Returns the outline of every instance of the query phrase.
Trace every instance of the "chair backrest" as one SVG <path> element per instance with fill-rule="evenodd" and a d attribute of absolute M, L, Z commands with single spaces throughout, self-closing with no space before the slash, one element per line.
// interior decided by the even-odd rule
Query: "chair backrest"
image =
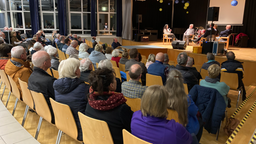
<path fill-rule="evenodd" d="M 168 113 L 167 120 L 169 120 L 173 119 L 177 122 L 179 122 L 179 120 L 177 111 L 171 109 L 167 109 Z"/>
<path fill-rule="evenodd" d="M 50 110 L 48 105 L 43 94 L 42 93 L 38 93 L 34 91 L 30 90 L 32 96 L 35 104 L 35 108 L 38 115 L 42 117 L 50 123 L 51 123 L 52 118 Z"/>
<path fill-rule="evenodd" d="M 20 100 L 21 98 L 20 90 L 19 90 L 17 85 L 12 78 L 8 75 L 7 74 L 12 90 L 12 94 L 13 92 L 14 96 Z"/>
<path fill-rule="evenodd" d="M 21 89 L 23 102 L 27 105 L 32 109 L 34 109 L 34 103 L 30 90 L 28 88 L 28 84 L 25 82 L 19 79 L 18 78 Z"/>
<path fill-rule="evenodd" d="M 111 62 L 113 67 L 117 67 L 116 61 L 110 60 L 110 62 Z"/>
<path fill-rule="evenodd" d="M 59 58 L 62 60 L 65 60 L 66 58 L 65 53 L 61 51 L 59 51 L 58 54 L 59 54 Z"/>
<path fill-rule="evenodd" d="M 119 80 L 122 81 L 120 71 L 118 67 L 113 67 L 114 70 L 116 74 L 116 78 L 117 78 L 121 79 Z"/>
<path fill-rule="evenodd" d="M 146 76 L 146 86 L 156 85 L 160 85 L 163 86 L 163 84 L 161 76 L 152 75 L 147 73 Z"/>
<path fill-rule="evenodd" d="M 54 78 L 59 79 L 59 75 L 58 71 L 57 71 L 53 69 L 52 70 L 52 71 Z"/>
<path fill-rule="evenodd" d="M 4 70 L 0 70 L 1 79 L 5 85 L 7 89 L 9 89 L 11 92 L 11 86 L 8 78 L 7 77 L 6 72 L 5 74 Z"/>
<path fill-rule="evenodd" d="M 141 99 L 139 98 L 133 98 L 125 97 L 127 101 L 126 102 L 127 105 L 130 106 L 132 111 L 134 112 L 140 110 L 141 104 Z"/>
<path fill-rule="evenodd" d="M 67 54 L 65 54 L 66 58 L 69 58 L 69 55 Z"/>
<path fill-rule="evenodd" d="M 185 93 L 188 94 L 188 88 L 187 84 L 183 83 Z"/>
<path fill-rule="evenodd" d="M 125 64 L 123 64 L 119 63 L 119 70 L 125 72 Z"/>
<path fill-rule="evenodd" d="M 69 106 L 68 105 L 57 102 L 51 98 L 50 99 L 50 100 L 54 114 L 55 120 L 55 124 L 57 128 L 65 133 L 71 137 L 75 139 L 77 139 L 78 133 L 78 131 L 74 117 Z"/>
<path fill-rule="evenodd" d="M 204 69 L 203 70 L 202 68 L 200 73 L 202 77 L 202 79 L 205 79 L 206 76 L 208 76 L 208 71 Z"/>
<path fill-rule="evenodd" d="M 85 115 L 80 112 L 78 112 L 78 114 L 82 130 L 83 136 L 83 142 L 87 144 L 113 144 L 113 142 L 112 137 L 107 124 L 105 121 L 99 120 L 92 118 L 89 117 Z"/>
<path fill-rule="evenodd" d="M 49 67 L 46 72 L 50 75 L 52 76 L 52 73 Z"/>
<path fill-rule="evenodd" d="M 96 63 L 96 68 L 98 68 L 99 63 Z"/>
<path fill-rule="evenodd" d="M 124 72 L 126 73 L 126 78 L 128 82 L 130 79 L 129 71 L 126 71 L 128 72 Z"/>
<path fill-rule="evenodd" d="M 122 131 L 123 137 L 123 143 L 126 144 L 152 144 L 150 143 L 145 141 L 133 135 L 129 132 L 127 130 L 123 129 Z"/>
<path fill-rule="evenodd" d="M 167 34 L 163 34 L 163 39 L 169 38 L 168 37 L 168 35 Z"/>
<path fill-rule="evenodd" d="M 220 82 L 224 82 L 231 88 L 229 89 L 237 90 L 239 82 L 238 81 L 238 75 L 239 74 L 235 73 L 221 72 L 221 77 Z"/>

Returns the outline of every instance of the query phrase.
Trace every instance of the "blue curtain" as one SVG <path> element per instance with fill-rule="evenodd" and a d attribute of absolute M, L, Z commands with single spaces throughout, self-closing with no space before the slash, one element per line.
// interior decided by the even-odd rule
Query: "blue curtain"
<path fill-rule="evenodd" d="M 96 30 L 96 22 L 95 24 L 96 20 L 96 13 L 95 15 L 96 8 L 95 10 L 96 6 L 96 0 L 91 0 L 91 36 L 96 36 L 97 35 Z"/>
<path fill-rule="evenodd" d="M 122 0 L 117 0 L 117 32 L 116 36 L 118 37 L 122 37 Z"/>
<path fill-rule="evenodd" d="M 38 0 L 29 0 L 30 12 L 31 21 L 32 31 L 32 35 L 36 34 L 39 29 L 39 21 L 40 23 L 38 13 L 38 9 L 39 3 L 38 5 Z"/>
<path fill-rule="evenodd" d="M 67 22 L 66 17 L 66 0 L 58 0 L 58 12 L 59 28 L 59 34 L 67 36 L 67 29 L 66 20 Z"/>

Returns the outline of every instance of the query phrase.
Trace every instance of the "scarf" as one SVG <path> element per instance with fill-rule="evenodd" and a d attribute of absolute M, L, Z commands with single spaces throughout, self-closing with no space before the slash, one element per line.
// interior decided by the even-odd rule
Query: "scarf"
<path fill-rule="evenodd" d="M 98 94 L 100 93 L 95 92 L 91 94 L 90 95 L 90 99 L 88 99 L 89 101 L 90 106 L 95 109 L 103 111 L 105 111 L 113 109 L 122 104 L 126 102 L 126 100 L 123 95 L 122 93 L 108 92 L 103 92 L 103 94 L 101 95 Z M 109 96 L 107 100 L 98 100 L 96 99 L 98 96 Z"/>

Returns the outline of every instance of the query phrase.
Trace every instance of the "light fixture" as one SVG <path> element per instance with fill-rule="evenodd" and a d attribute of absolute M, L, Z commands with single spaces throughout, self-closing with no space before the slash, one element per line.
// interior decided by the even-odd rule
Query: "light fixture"
<path fill-rule="evenodd" d="M 175 3 L 178 4 L 179 2 L 179 0 L 175 0 Z"/>
<path fill-rule="evenodd" d="M 232 6 L 237 6 L 238 2 L 237 0 L 233 0 L 231 3 Z"/>
<path fill-rule="evenodd" d="M 102 11 L 106 11 L 108 9 L 106 7 L 102 7 Z"/>
<path fill-rule="evenodd" d="M 162 11 L 162 8 L 159 8 L 159 11 Z"/>

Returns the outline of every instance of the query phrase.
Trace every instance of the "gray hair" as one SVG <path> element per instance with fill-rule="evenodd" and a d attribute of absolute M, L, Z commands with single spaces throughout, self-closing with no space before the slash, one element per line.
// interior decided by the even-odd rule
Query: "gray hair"
<path fill-rule="evenodd" d="M 104 67 L 112 70 L 113 68 L 111 67 L 113 67 L 111 62 L 109 61 L 111 60 L 106 59 L 105 60 L 101 60 L 98 65 L 98 68 L 104 68 Z"/>
<path fill-rule="evenodd" d="M 36 42 L 33 47 L 34 50 L 43 50 L 44 49 L 41 43 L 37 42 Z"/>
<path fill-rule="evenodd" d="M 151 62 L 149 61 L 154 62 L 155 62 L 155 57 L 156 59 L 155 54 L 149 54 L 147 61 L 147 62 Z"/>
<path fill-rule="evenodd" d="M 21 46 L 15 46 L 17 47 L 13 47 L 11 50 L 11 57 L 20 59 L 21 55 L 24 53 L 25 49 Z"/>
<path fill-rule="evenodd" d="M 112 56 L 114 57 L 118 57 L 119 55 L 119 50 L 118 49 L 114 49 L 112 52 Z"/>
<path fill-rule="evenodd" d="M 55 56 L 53 55 L 57 54 L 57 49 L 51 46 L 48 46 L 47 51 L 47 53 L 51 56 Z"/>
<path fill-rule="evenodd" d="M 189 57 L 188 55 L 188 60 L 186 66 L 191 67 L 194 65 L 194 58 L 193 57 Z"/>
<path fill-rule="evenodd" d="M 227 52 L 226 56 L 228 60 L 234 60 L 235 59 L 235 55 L 232 51 L 228 51 L 230 52 Z"/>
<path fill-rule="evenodd" d="M 215 60 L 215 56 L 211 53 L 207 53 L 207 60 Z"/>
<path fill-rule="evenodd" d="M 183 52 L 179 53 L 179 54 L 177 58 L 177 61 L 179 65 L 186 65 L 188 58 L 188 56 L 186 52 Z"/>
<path fill-rule="evenodd" d="M 164 53 L 164 62 L 169 62 L 169 57 L 167 53 Z"/>
<path fill-rule="evenodd" d="M 77 78 L 76 74 L 75 74 L 77 70 L 78 68 L 79 70 L 80 65 L 80 61 L 74 58 L 69 58 L 65 60 L 62 60 L 60 64 L 59 65 L 58 69 L 59 75 L 59 79 L 64 78 Z"/>
<path fill-rule="evenodd" d="M 87 52 L 88 48 L 89 48 L 87 44 L 85 43 L 81 43 L 79 47 L 79 51 L 80 53 L 83 52 Z"/>
<path fill-rule="evenodd" d="M 80 67 L 79 68 L 81 72 L 83 72 L 89 70 L 89 68 L 92 63 L 90 59 L 89 58 L 85 58 L 81 60 L 80 63 Z"/>
<path fill-rule="evenodd" d="M 79 58 L 77 54 L 73 54 L 68 57 L 70 58 L 74 58 L 78 60 L 79 60 Z"/>
<path fill-rule="evenodd" d="M 45 60 L 46 62 L 49 56 L 45 51 L 39 50 L 41 51 L 39 51 L 32 55 L 32 62 L 35 67 L 40 67 L 44 64 Z M 43 54 L 40 54 L 41 53 Z"/>

